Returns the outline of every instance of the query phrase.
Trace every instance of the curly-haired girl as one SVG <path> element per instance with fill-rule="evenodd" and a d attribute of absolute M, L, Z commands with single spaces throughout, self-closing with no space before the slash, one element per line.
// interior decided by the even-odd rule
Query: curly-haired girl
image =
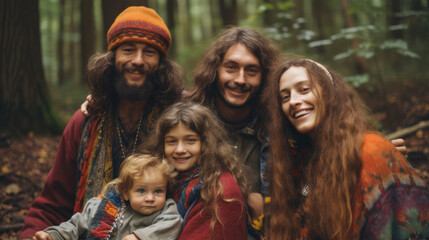
<path fill-rule="evenodd" d="M 190 102 L 180 102 L 173 105 L 162 114 L 158 121 L 149 152 L 157 152 L 171 162 L 179 173 L 177 179 L 179 185 L 176 190 L 174 196 L 180 213 L 184 219 L 183 230 L 179 239 L 246 239 L 246 205 L 244 200 L 246 195 L 246 182 L 241 165 L 236 156 L 234 149 L 226 141 L 226 132 L 216 116 L 208 109 L 199 104 Z"/>

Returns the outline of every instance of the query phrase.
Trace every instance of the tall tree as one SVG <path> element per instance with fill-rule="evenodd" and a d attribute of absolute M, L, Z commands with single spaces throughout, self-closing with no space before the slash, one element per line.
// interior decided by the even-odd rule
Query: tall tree
<path fill-rule="evenodd" d="M 42 66 L 41 47 L 40 40 L 38 0 L 14 0 L 12 1 L 0 1 L 0 49 L 1 53 L 0 62 L 0 131 L 6 131 L 23 134 L 32 131 L 39 133 L 59 133 L 61 129 L 59 122 L 55 115 L 51 101 L 48 87 L 45 80 Z"/>
<path fill-rule="evenodd" d="M 401 12 L 401 1 L 399 0 L 389 0 L 391 1 L 386 1 L 386 22 L 387 26 L 392 25 L 398 25 L 402 23 L 402 19 L 396 16 L 394 16 L 400 12 Z M 403 30 L 398 30 L 394 31 L 388 31 L 388 36 L 386 37 L 391 37 L 397 39 L 403 38 Z"/>
<path fill-rule="evenodd" d="M 219 7 L 222 20 L 222 24 L 223 26 L 234 25 L 238 25 L 238 9 L 237 0 L 219 0 Z"/>
<path fill-rule="evenodd" d="M 170 30 L 170 32 L 173 40 L 174 39 L 176 38 L 175 30 L 176 22 L 176 11 L 178 7 L 177 0 L 167 0 L 167 5 L 166 3 L 167 11 L 167 25 Z M 170 57 L 174 58 L 176 55 L 176 48 L 175 44 L 173 44 L 170 46 L 169 53 Z"/>
<path fill-rule="evenodd" d="M 94 8 L 93 1 L 81 0 L 81 57 L 81 62 L 82 68 L 81 66 L 82 71 L 85 71 L 88 61 L 91 55 L 95 53 L 95 40 L 96 42 L 95 33 L 95 29 Z M 82 80 L 84 79 L 86 78 L 82 78 Z"/>
<path fill-rule="evenodd" d="M 64 83 L 65 76 L 64 69 L 64 55 L 65 57 L 64 50 L 64 45 L 65 19 L 64 21 L 65 15 L 65 0 L 60 0 L 59 3 L 59 27 L 57 45 L 57 54 L 58 74 L 58 82 L 60 85 Z"/>
<path fill-rule="evenodd" d="M 349 12 L 349 8 L 350 8 L 348 0 L 341 0 L 341 5 L 342 15 L 344 19 L 346 29 L 347 28 L 355 27 L 355 25 L 353 17 Z M 356 72 L 360 74 L 368 72 L 368 65 L 366 59 L 355 54 L 354 56 Z M 359 44 L 360 44 L 358 39 L 353 39 L 352 42 L 352 48 L 355 49 L 359 48 Z"/>

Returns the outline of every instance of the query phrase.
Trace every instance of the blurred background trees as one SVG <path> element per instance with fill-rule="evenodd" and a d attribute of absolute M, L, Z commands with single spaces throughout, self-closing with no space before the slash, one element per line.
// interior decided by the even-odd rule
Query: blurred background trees
<path fill-rule="evenodd" d="M 0 47 L 1 51 L 0 70 L 0 90 L 1 132 L 25 133 L 32 131 L 43 133 L 57 133 L 83 101 L 88 93 L 85 80 L 85 70 L 88 59 L 94 52 L 104 52 L 106 33 L 117 14 L 127 7 L 133 5 L 144 5 L 155 9 L 170 28 L 173 43 L 168 56 L 183 66 L 187 74 L 186 88 L 192 88 L 192 72 L 205 50 L 222 29 L 230 25 L 248 26 L 256 29 L 278 44 L 285 54 L 303 55 L 326 64 L 345 76 L 359 90 L 379 96 L 380 101 L 389 101 L 388 88 L 399 83 L 421 84 L 426 89 L 429 70 L 426 65 L 429 61 L 429 12 L 427 0 L 411 0 L 407 1 L 393 0 L 240 0 L 159 0 L 155 1 L 133 0 L 2 0 L 0 7 Z"/>

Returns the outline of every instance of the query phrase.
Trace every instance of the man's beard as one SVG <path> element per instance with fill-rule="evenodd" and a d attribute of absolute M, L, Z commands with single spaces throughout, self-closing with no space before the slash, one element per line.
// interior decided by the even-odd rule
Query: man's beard
<path fill-rule="evenodd" d="M 152 95 L 155 88 L 154 84 L 154 80 L 155 76 L 154 72 L 150 69 L 145 68 L 142 66 L 139 70 L 139 72 L 147 74 L 146 78 L 141 86 L 133 86 L 128 84 L 124 76 L 124 72 L 127 71 L 127 67 L 124 67 L 121 72 L 117 72 L 115 79 L 115 88 L 119 98 L 134 101 L 140 101 L 148 98 Z M 133 69 L 130 70 L 133 71 Z"/>

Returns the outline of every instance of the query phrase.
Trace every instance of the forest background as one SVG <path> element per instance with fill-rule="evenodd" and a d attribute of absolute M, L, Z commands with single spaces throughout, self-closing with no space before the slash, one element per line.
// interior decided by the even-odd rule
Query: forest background
<path fill-rule="evenodd" d="M 429 93 L 429 4 L 427 0 L 253 0 L 79 0 L 0 0 L 0 194 L 0 238 L 14 239 L 31 201 L 39 193 L 54 158 L 60 134 L 73 113 L 78 109 L 88 93 L 85 74 L 88 57 L 97 52 L 104 52 L 106 48 L 106 32 L 118 14 L 128 6 L 143 5 L 155 9 L 165 21 L 171 32 L 172 40 L 169 57 L 183 66 L 187 74 L 185 87 L 192 90 L 192 73 L 205 51 L 222 29 L 232 25 L 247 26 L 255 29 L 275 42 L 286 55 L 301 55 L 324 63 L 344 76 L 356 89 L 371 109 L 374 123 L 381 132 L 391 137 L 402 137 L 406 140 L 410 159 L 425 179 L 429 179 L 428 167 L 429 145 Z"/>

